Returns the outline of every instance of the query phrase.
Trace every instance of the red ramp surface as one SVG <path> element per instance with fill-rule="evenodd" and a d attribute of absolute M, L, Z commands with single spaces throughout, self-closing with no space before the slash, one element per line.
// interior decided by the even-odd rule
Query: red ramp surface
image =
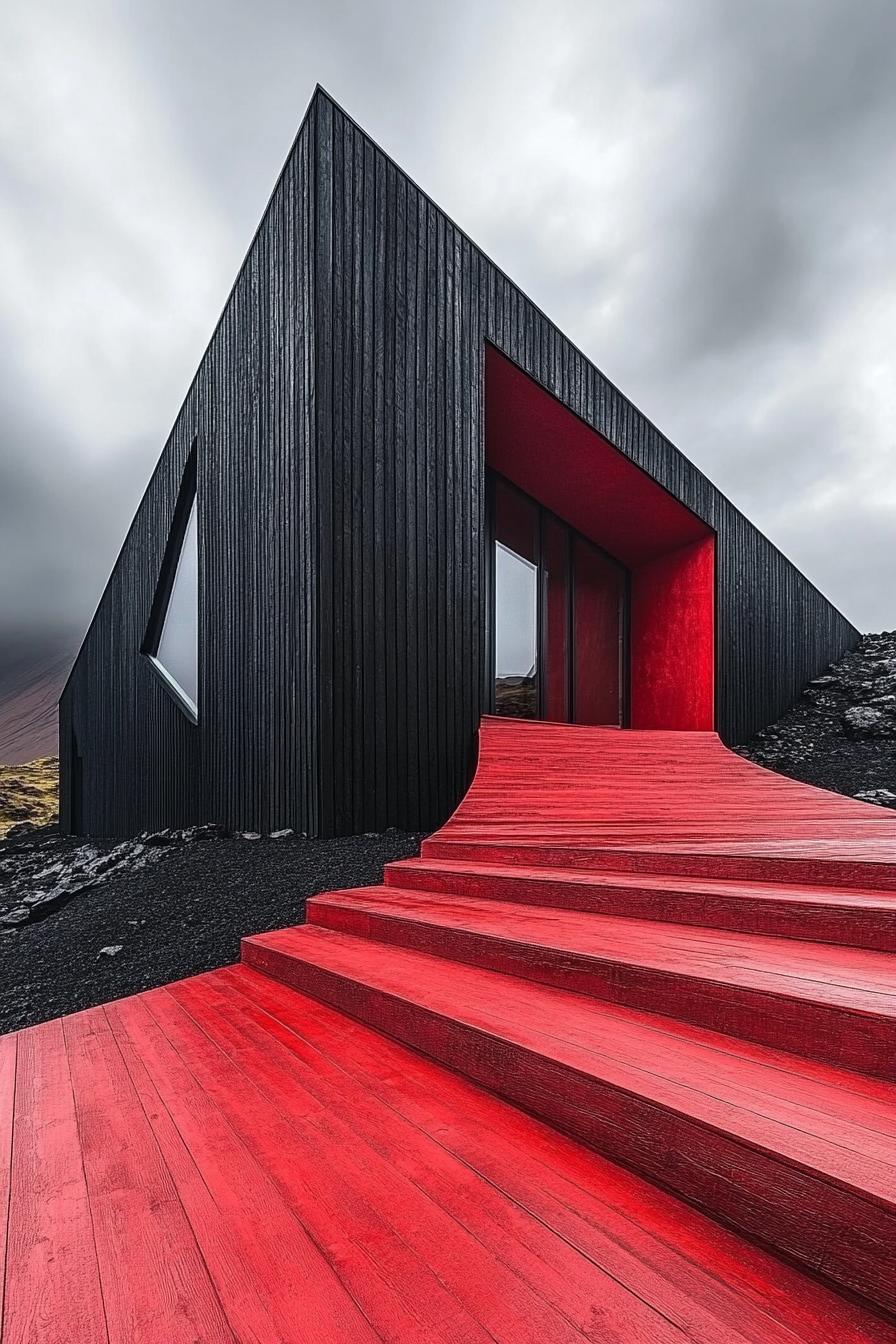
<path fill-rule="evenodd" d="M 644 733 L 486 720 L 471 793 L 418 859 L 388 865 L 383 886 L 321 895 L 309 904 L 307 925 L 245 939 L 241 964 L 0 1039 L 0 1208 L 6 1211 L 3 1342 L 340 1341 L 656 1344 L 896 1344 L 896 1090 L 894 1076 L 896 820 L 880 810 L 791 783 L 739 761 L 710 733 Z"/>
<path fill-rule="evenodd" d="M 562 864 L 612 871 L 653 872 L 775 880 L 896 889 L 896 816 L 869 804 L 796 782 L 752 764 L 725 748 L 715 732 L 642 731 L 592 728 L 488 718 L 481 725 L 479 765 L 469 791 L 449 821 L 423 845 L 423 856 L 444 858 L 505 857 L 535 866 Z"/>

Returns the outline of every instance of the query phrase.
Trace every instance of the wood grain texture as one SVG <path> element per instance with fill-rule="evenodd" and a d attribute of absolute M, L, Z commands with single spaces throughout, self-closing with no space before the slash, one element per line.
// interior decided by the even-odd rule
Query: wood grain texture
<path fill-rule="evenodd" d="M 476 777 L 461 804 L 416 860 L 393 867 L 388 885 L 316 896 L 308 903 L 308 926 L 244 939 L 244 963 L 380 1029 L 658 1181 L 709 1212 L 892 1311 L 893 1262 L 884 1248 L 896 1230 L 896 1093 L 891 1084 L 896 1049 L 896 972 L 891 949 L 896 898 L 896 822 L 882 810 L 789 781 L 742 761 L 710 733 L 620 730 L 498 719 L 483 720 Z M 737 879 L 738 867 L 765 866 L 767 880 Z M 650 902 L 649 918 L 633 918 L 631 899 Z M 725 878 L 706 877 L 708 859 L 726 864 Z M 837 943 L 838 923 L 866 946 Z M 658 870 L 636 871 L 643 853 Z M 492 849 L 501 863 L 482 861 Z"/>
<path fill-rule="evenodd" d="M 472 772 L 476 724 L 490 703 L 489 542 L 485 502 L 484 375 L 486 343 L 493 345 L 716 532 L 717 726 L 726 740 L 741 740 L 791 705 L 804 683 L 857 642 L 858 632 L 567 339 L 323 91 L 318 90 L 128 536 L 60 703 L 62 827 L 110 834 L 206 819 L 262 831 L 289 825 L 316 835 L 437 826 L 460 797 Z M 178 712 L 140 654 L 183 467 L 195 442 L 198 467 L 200 587 L 200 699 L 198 728 Z M 82 761 L 82 804 L 73 807 L 76 754 Z"/>
<path fill-rule="evenodd" d="M 245 967 L 234 966 L 27 1032 L 27 1056 L 16 1105 L 19 1161 L 40 1177 L 35 1186 L 21 1180 L 11 1211 L 11 1239 L 21 1246 L 40 1227 L 32 1287 L 54 1310 L 33 1316 L 27 1334 L 14 1333 L 22 1309 L 6 1296 L 3 1338 L 149 1344 L 178 1339 L 353 1344 L 543 1344 L 547 1341 L 639 1344 L 894 1344 L 896 1333 L 885 1321 L 635 1175 L 394 1041 Z M 799 1134 L 788 1106 L 788 1073 L 744 1055 L 743 1065 L 764 1078 L 765 1116 L 752 1116 L 736 1086 L 737 1063 L 707 1044 L 713 1034 L 692 1029 L 681 1045 L 716 1083 L 717 1099 L 761 1140 L 790 1131 L 793 1153 L 811 1142 L 848 1200 L 875 1178 L 885 1114 L 878 1084 L 867 1083 L 860 1129 L 852 1106 L 818 1066 L 803 1066 L 804 1126 L 826 1113 L 835 1135 Z M 98 1281 L 96 1263 L 70 1258 L 78 1246 L 98 1255 L 110 1325 L 84 1318 L 83 1303 Z M 639 1047 L 634 1014 L 619 1044 L 622 1055 Z M 92 1233 L 82 1239 L 75 1214 L 88 1203 Z M 849 1239 L 863 1249 L 870 1235 L 867 1223 Z M 806 1219 L 814 1215 L 813 1184 L 806 1180 Z M 23 1287 L 18 1269 L 7 1287 Z"/>
<path fill-rule="evenodd" d="M 629 731 L 486 718 L 473 787 L 418 861 L 394 866 L 388 885 L 313 898 L 307 925 L 244 939 L 243 962 L 0 1041 L 0 1150 L 10 1155 L 4 1340 L 283 1340 L 640 1344 L 896 1341 L 881 1312 L 896 1318 L 896 1087 L 874 1075 L 892 1070 L 895 978 L 886 944 L 896 897 L 896 824 L 881 810 L 782 779 L 736 758 L 713 733 Z M 652 902 L 649 919 L 594 906 L 615 899 Z M 838 944 L 837 920 L 868 946 Z M 723 861 L 729 876 L 706 876 L 707 860 Z M 767 880 L 736 875 L 760 864 Z M 686 918 L 662 917 L 681 899 Z M 557 852 L 577 861 L 556 869 Z"/>
<path fill-rule="evenodd" d="M 16 1120 L 13 1134 L 11 1187 L 9 1197 L 9 1235 L 4 1301 L 3 1344 L 27 1344 L 36 1339 L 66 1344 L 74 1338 L 103 1341 L 107 1338 L 106 1318 L 90 1206 L 81 1157 L 81 1149 L 62 1023 L 56 1020 L 20 1033 L 16 1082 Z"/>
<path fill-rule="evenodd" d="M 432 1071 L 429 1062 L 344 1017 L 242 967 L 221 974 L 243 995 L 254 1011 L 288 1028 L 291 1048 L 310 1046 L 317 1052 L 309 1059 L 317 1074 L 328 1061 L 358 1081 L 390 1109 L 437 1138 L 439 1144 L 481 1174 L 495 1188 L 516 1201 L 643 1300 L 659 1307 L 672 1324 L 699 1339 L 718 1328 L 721 1338 L 772 1338 L 784 1317 L 797 1336 L 814 1309 L 803 1289 L 811 1281 L 789 1278 L 794 1271 L 648 1184 L 496 1099 L 455 1074 Z M 815 1319 L 819 1341 L 837 1338 L 839 1312 L 826 1328 Z M 824 1291 L 813 1281 L 814 1293 Z"/>
<path fill-rule="evenodd" d="M 769 882 L 884 891 L 896 891 L 896 816 L 879 807 L 798 782 L 751 764 L 726 748 L 715 733 L 617 730 L 487 718 L 481 723 L 479 759 L 471 787 L 448 821 L 421 846 L 424 858 L 584 870 Z"/>
<path fill-rule="evenodd" d="M 892 955 L 654 921 L 518 907 L 510 903 L 397 891 L 386 887 L 326 894 L 308 902 L 308 921 L 314 925 L 440 956 L 637 1008 L 642 1007 L 799 1054 L 896 1081 L 896 964 Z"/>
<path fill-rule="evenodd" d="M 896 1308 L 891 1247 L 896 1243 L 894 1138 L 880 1138 L 881 1157 L 870 1160 L 861 1149 L 868 1128 L 862 1091 L 847 1073 L 830 1069 L 826 1077 L 828 1096 L 842 1091 L 853 1098 L 852 1155 L 841 1149 L 828 1129 L 816 1137 L 794 1128 L 806 1109 L 799 1066 L 795 1064 L 785 1120 L 766 1115 L 758 1074 L 783 1071 L 790 1057 L 755 1046 L 731 1068 L 732 1038 L 715 1034 L 715 1053 L 698 1073 L 693 1055 L 696 1028 L 493 972 L 308 926 L 244 940 L 244 958 L 250 966 L 369 1024 L 455 1070 L 657 1182 L 735 1227 L 892 1311 Z M 878 1094 L 891 1128 L 895 1098 L 891 1088 Z M 732 1090 L 719 1098 L 716 1065 L 730 1073 Z"/>
<path fill-rule="evenodd" d="M 0 1038 L 0 1280 L 5 1284 L 8 1259 L 8 1242 L 10 1199 L 12 1176 L 12 1149 L 18 1046 L 17 1034 L 9 1034 Z"/>
<path fill-rule="evenodd" d="M 634 874 L 474 863 L 467 861 L 414 858 L 387 864 L 383 883 L 388 887 L 435 892 L 638 919 L 653 919 L 748 933 L 759 933 L 894 953 L 896 949 L 896 895 L 881 891 L 805 886 L 642 873 Z"/>
<path fill-rule="evenodd" d="M 202 1340 L 212 1344 L 239 1344 L 214 1286 L 191 1223 L 154 1136 L 142 1104 L 102 1009 L 94 1009 L 63 1019 L 78 1125 L 81 1161 L 88 1194 L 110 1343 L 155 1338 L 178 1344 Z M 58 1303 L 54 1322 L 66 1319 L 64 1303 Z M 126 1261 L 132 1268 L 127 1279 L 120 1270 Z"/>

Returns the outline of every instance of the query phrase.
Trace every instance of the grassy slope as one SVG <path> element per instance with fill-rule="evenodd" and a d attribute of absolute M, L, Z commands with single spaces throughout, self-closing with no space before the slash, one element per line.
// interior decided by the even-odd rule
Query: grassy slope
<path fill-rule="evenodd" d="M 17 765 L 0 765 L 0 838 L 4 837 L 12 826 L 22 822 L 44 825 L 56 819 L 58 806 L 58 759 L 54 757 L 44 757 L 25 764 Z"/>

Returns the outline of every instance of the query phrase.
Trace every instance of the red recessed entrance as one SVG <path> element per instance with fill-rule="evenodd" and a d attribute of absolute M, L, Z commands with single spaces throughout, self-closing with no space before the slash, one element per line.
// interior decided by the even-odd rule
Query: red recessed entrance
<path fill-rule="evenodd" d="M 702 730 L 714 728 L 714 638 L 715 532 L 635 464 L 502 355 L 487 344 L 485 390 L 486 464 L 614 557 L 630 572 L 630 661 L 629 720 L 632 727 Z"/>

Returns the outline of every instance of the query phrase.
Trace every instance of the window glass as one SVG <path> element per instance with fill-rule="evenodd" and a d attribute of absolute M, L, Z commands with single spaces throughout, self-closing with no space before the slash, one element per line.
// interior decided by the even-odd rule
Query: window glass
<path fill-rule="evenodd" d="M 154 660 L 157 666 L 185 702 L 193 715 L 197 715 L 198 695 L 198 557 L 196 503 L 194 498 L 185 534 Z"/>
<path fill-rule="evenodd" d="M 527 499 L 496 481 L 495 587 L 495 705 L 497 714 L 534 719 L 538 715 L 537 618 L 537 512 Z"/>

